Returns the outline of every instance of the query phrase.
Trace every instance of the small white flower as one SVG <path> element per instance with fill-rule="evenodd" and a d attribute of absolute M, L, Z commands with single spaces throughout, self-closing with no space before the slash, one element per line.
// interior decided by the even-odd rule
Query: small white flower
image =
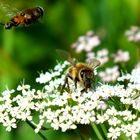
<path fill-rule="evenodd" d="M 118 119 L 116 118 L 118 117 L 112 117 L 114 118 L 110 118 L 108 121 L 109 125 L 114 126 L 116 126 L 122 122 Z"/>
<path fill-rule="evenodd" d="M 132 98 L 128 97 L 130 98 L 126 98 L 122 97 L 120 101 L 124 104 L 130 104 L 131 105 L 133 101 Z"/>
<path fill-rule="evenodd" d="M 109 53 L 107 49 L 103 49 L 97 52 L 97 59 L 99 59 L 102 65 L 103 64 L 105 63 L 108 62 L 109 58 L 108 55 Z"/>
<path fill-rule="evenodd" d="M 132 102 L 133 108 L 134 108 L 140 111 L 140 98 L 138 97 L 137 99 L 133 100 L 133 104 Z"/>
<path fill-rule="evenodd" d="M 16 128 L 17 127 L 16 123 L 16 119 L 15 118 L 9 119 L 11 118 L 6 118 L 5 123 L 3 124 L 6 128 L 6 131 L 11 131 L 12 128 Z"/>
<path fill-rule="evenodd" d="M 102 123 L 106 121 L 105 117 L 100 115 L 99 113 L 97 116 L 97 120 L 95 121 L 99 124 L 100 123 Z"/>
<path fill-rule="evenodd" d="M 51 76 L 54 77 L 61 75 L 60 74 L 60 72 L 58 71 L 56 71 L 52 73 Z"/>
<path fill-rule="evenodd" d="M 127 110 L 120 112 L 119 111 L 119 115 L 124 117 L 122 118 L 126 121 L 131 121 L 136 118 L 136 115 L 134 114 L 131 113 L 133 112 Z"/>
<path fill-rule="evenodd" d="M 94 34 L 94 33 L 90 31 L 91 32 L 89 32 L 84 36 L 79 37 L 78 41 L 73 44 L 72 47 L 75 48 L 76 48 L 76 52 L 79 53 L 84 50 L 87 52 L 89 52 L 95 47 L 99 45 L 100 43 L 99 37 Z"/>
<path fill-rule="evenodd" d="M 19 85 L 17 88 L 18 91 L 26 90 L 30 89 L 30 85 L 26 85 L 22 84 L 23 85 Z"/>
<path fill-rule="evenodd" d="M 112 67 L 114 68 L 108 68 L 104 71 L 99 72 L 99 77 L 103 80 L 101 81 L 108 82 L 115 81 L 119 76 L 120 74 L 117 66 Z"/>
<path fill-rule="evenodd" d="M 39 123 L 36 127 L 35 131 L 34 129 L 35 133 L 38 133 L 41 129 L 44 123 L 44 120 L 42 118 Z"/>
<path fill-rule="evenodd" d="M 106 114 L 113 116 L 116 116 L 117 115 L 117 111 L 114 107 L 110 107 L 112 108 L 106 110 Z"/>
<path fill-rule="evenodd" d="M 128 51 L 124 51 L 124 53 L 122 50 L 118 50 L 116 54 L 112 54 L 113 59 L 114 57 L 114 62 L 116 63 L 120 62 L 118 63 L 123 62 L 127 62 L 130 58 Z"/>
<path fill-rule="evenodd" d="M 59 71 L 62 67 L 61 64 L 59 64 L 55 66 L 54 69 L 55 71 Z"/>
<path fill-rule="evenodd" d="M 134 42 L 140 42 L 140 28 L 136 26 L 132 26 L 130 30 L 126 31 L 126 33 L 125 33 L 128 38 L 129 41 Z"/>
<path fill-rule="evenodd" d="M 131 76 L 130 74 L 125 74 L 127 75 L 124 75 L 120 77 L 119 76 L 117 80 L 119 81 L 130 80 Z"/>
<path fill-rule="evenodd" d="M 22 91 L 23 96 L 24 95 L 27 95 L 27 91 L 30 89 L 30 85 L 26 85 L 23 83 L 22 85 L 18 85 L 17 90 L 18 91 Z"/>
<path fill-rule="evenodd" d="M 7 88 L 6 90 L 2 92 L 3 98 L 8 98 L 12 95 L 11 94 L 15 92 L 15 90 L 14 89 L 10 90 Z"/>
<path fill-rule="evenodd" d="M 135 140 L 136 136 L 137 138 L 137 133 L 139 132 L 139 128 L 138 127 L 140 126 L 136 127 L 138 126 L 128 124 L 125 129 L 126 129 L 126 136 L 131 137 L 133 139 L 131 140 Z"/>
<path fill-rule="evenodd" d="M 40 83 L 42 83 L 40 84 L 45 83 L 51 80 L 52 76 L 49 72 L 44 73 L 46 74 L 41 73 L 40 76 L 41 77 L 36 78 L 36 82 Z"/>
<path fill-rule="evenodd" d="M 117 139 L 120 135 L 120 128 L 119 127 L 115 128 L 111 127 L 112 128 L 109 128 L 108 132 L 109 131 L 107 136 L 109 137 L 107 138 L 111 138 L 113 140 Z"/>
<path fill-rule="evenodd" d="M 86 56 L 87 54 L 87 56 L 86 62 L 90 62 L 89 61 L 94 59 L 96 57 L 94 52 L 87 52 Z"/>
<path fill-rule="evenodd" d="M 105 110 L 107 107 L 106 103 L 103 101 L 99 101 L 97 108 L 98 109 Z"/>
<path fill-rule="evenodd" d="M 58 120 L 56 119 L 55 118 L 51 124 L 51 127 L 55 129 L 53 130 L 58 130 L 60 126 L 60 124 Z"/>

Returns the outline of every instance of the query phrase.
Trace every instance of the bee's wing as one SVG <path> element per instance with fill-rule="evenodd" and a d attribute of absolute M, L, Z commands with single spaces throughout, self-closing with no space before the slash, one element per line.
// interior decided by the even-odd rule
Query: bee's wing
<path fill-rule="evenodd" d="M 16 14 L 20 12 L 20 11 L 15 8 L 13 9 L 12 10 L 7 12 L 7 16 L 11 18 L 12 17 L 16 15 Z"/>
<path fill-rule="evenodd" d="M 89 61 L 89 66 L 93 68 L 93 69 L 99 66 L 101 63 L 98 59 L 95 58 Z"/>
<path fill-rule="evenodd" d="M 0 2 L 0 10 L 4 19 L 5 19 L 5 17 L 11 18 L 12 17 L 16 15 L 19 11 L 18 9 L 14 8 L 13 9 L 10 5 Z"/>
<path fill-rule="evenodd" d="M 76 65 L 77 61 L 77 60 L 71 57 L 70 53 L 64 50 L 58 49 L 56 49 L 56 51 L 62 59 L 64 59 L 71 63 L 72 65 Z"/>

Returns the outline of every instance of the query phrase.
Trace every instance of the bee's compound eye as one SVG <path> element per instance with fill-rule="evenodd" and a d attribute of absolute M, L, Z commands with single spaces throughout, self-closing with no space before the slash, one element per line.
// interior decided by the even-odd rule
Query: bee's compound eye
<path fill-rule="evenodd" d="M 83 69 L 80 73 L 81 78 L 85 77 L 84 76 L 84 71 Z"/>
<path fill-rule="evenodd" d="M 42 17 L 44 13 L 44 12 L 43 8 L 38 6 L 37 8 L 36 6 L 36 9 L 40 15 Z"/>
<path fill-rule="evenodd" d="M 4 27 L 5 29 L 9 29 L 14 25 L 10 22 L 9 22 L 5 24 Z"/>

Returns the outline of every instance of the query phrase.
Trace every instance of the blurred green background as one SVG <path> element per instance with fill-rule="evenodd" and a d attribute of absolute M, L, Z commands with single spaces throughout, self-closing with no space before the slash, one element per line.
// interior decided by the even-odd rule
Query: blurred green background
<path fill-rule="evenodd" d="M 0 91 L 4 90 L 7 85 L 10 88 L 16 88 L 19 83 L 25 79 L 25 82 L 36 88 L 35 79 L 38 75 L 38 72 L 44 71 L 44 72 L 56 65 L 56 60 L 60 58 L 54 50 L 59 49 L 69 50 L 72 54 L 75 51 L 70 48 L 72 43 L 76 41 L 79 36 L 85 34 L 87 31 L 92 30 L 96 32 L 100 36 L 101 40 L 100 49 L 105 48 L 109 49 L 110 52 L 115 52 L 120 48 L 124 50 L 129 50 L 131 58 L 127 65 L 128 72 L 136 63 L 136 55 L 135 57 L 136 48 L 135 44 L 128 42 L 126 37 L 123 33 L 133 25 L 140 25 L 140 0 L 114 0 L 110 1 L 104 0 L 30 0 L 26 1 L 20 0 L 0 0 L 0 22 L 5 23 L 9 18 L 8 14 L 14 9 L 18 9 L 20 10 L 37 6 L 42 6 L 46 12 L 40 22 L 28 27 L 24 27 L 14 28 L 10 30 L 6 30 L 0 25 Z M 12 133 L 5 132 L 4 128 L 0 126 L 0 139 L 5 140 L 9 140 L 16 139 L 25 140 L 36 139 L 41 140 L 41 138 L 36 134 L 33 131 L 28 125 L 24 124 L 19 126 L 19 129 L 12 131 Z M 75 134 L 72 135 L 72 131 L 68 132 L 64 135 L 64 133 L 56 131 L 50 131 L 45 134 L 50 139 L 66 140 L 77 139 Z M 78 56 L 76 57 L 83 58 L 83 56 L 76 55 Z"/>

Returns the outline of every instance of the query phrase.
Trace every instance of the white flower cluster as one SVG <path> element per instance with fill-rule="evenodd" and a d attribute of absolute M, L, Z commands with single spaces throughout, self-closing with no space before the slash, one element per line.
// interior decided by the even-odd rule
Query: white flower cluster
<path fill-rule="evenodd" d="M 85 36 L 80 36 L 76 42 L 72 44 L 72 48 L 75 48 L 77 53 L 79 53 L 83 51 L 83 50 L 87 52 L 90 52 L 93 48 L 97 47 L 100 43 L 99 37 L 97 35 L 96 36 L 94 32 L 90 31 L 88 32 L 87 32 Z"/>
<path fill-rule="evenodd" d="M 101 65 L 106 63 L 106 61 L 107 63 L 109 59 L 108 55 L 109 53 L 107 49 L 101 49 L 103 50 L 99 50 L 96 55 L 95 52 L 89 52 L 87 53 L 87 57 L 86 61 L 88 62 L 88 61 L 93 59 L 96 58 L 101 62 Z"/>
<path fill-rule="evenodd" d="M 126 31 L 126 33 L 125 33 L 128 38 L 129 41 L 137 43 L 138 42 L 140 42 L 140 28 L 137 26 L 133 26 L 129 29 L 131 30 Z"/>
<path fill-rule="evenodd" d="M 135 69 L 132 70 L 131 74 L 127 73 L 128 74 L 124 75 L 123 76 L 118 78 L 118 81 L 125 81 L 126 80 L 130 82 L 131 83 L 136 84 L 140 84 L 140 65 L 137 65 Z"/>
<path fill-rule="evenodd" d="M 54 71 L 44 73 L 39 75 L 41 76 L 37 78 L 36 81 L 42 84 L 44 84 L 42 90 L 31 89 L 30 85 L 22 84 L 17 87 L 17 90 L 10 90 L 6 89 L 2 94 L 2 97 L 0 97 L 0 122 L 5 126 L 7 131 L 9 131 L 13 128 L 16 128 L 19 121 L 29 121 L 34 122 L 34 112 L 37 112 L 38 116 L 38 120 L 35 131 L 37 134 L 46 124 L 50 124 L 51 127 L 56 130 L 60 129 L 64 132 L 69 129 L 76 129 L 78 124 L 93 124 L 91 123 L 100 124 L 104 124 L 105 122 L 109 125 L 107 137 L 113 139 L 117 139 L 122 133 L 134 140 L 140 132 L 140 121 L 139 117 L 140 105 L 140 95 L 139 97 L 140 89 L 138 86 L 139 80 L 135 80 L 140 77 L 140 67 L 135 68 L 129 76 L 119 78 L 119 80 L 128 79 L 128 83 L 127 86 L 121 85 L 117 85 L 113 86 L 105 84 L 101 84 L 96 87 L 96 90 L 90 89 L 86 93 L 81 93 L 81 88 L 79 84 L 76 90 L 73 81 L 70 81 L 70 91 L 62 91 L 61 88 L 64 83 L 65 75 L 65 71 L 70 63 L 64 62 L 63 64 L 59 64 L 55 66 Z"/>
<path fill-rule="evenodd" d="M 126 51 L 118 50 L 116 54 L 112 54 L 113 59 L 114 57 L 114 62 L 116 63 L 123 62 L 127 62 L 130 58 L 128 51 Z"/>
<path fill-rule="evenodd" d="M 99 73 L 99 77 L 103 80 L 101 81 L 107 82 L 111 82 L 116 81 L 116 80 L 119 76 L 120 75 L 118 66 L 115 66 L 111 68 L 106 68 L 105 71 L 100 71 Z"/>

